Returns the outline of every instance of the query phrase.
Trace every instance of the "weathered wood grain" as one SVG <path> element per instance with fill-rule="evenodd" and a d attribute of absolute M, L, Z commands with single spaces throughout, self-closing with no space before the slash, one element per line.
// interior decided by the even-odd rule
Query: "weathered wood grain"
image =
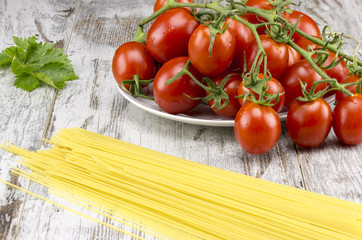
<path fill-rule="evenodd" d="M 5 33 L 0 36 L 15 34 L 23 35 L 38 33 L 41 38 L 59 42 L 65 46 L 69 43 L 68 53 L 73 61 L 79 80 L 69 83 L 65 89 L 52 97 L 52 91 L 47 88 L 25 98 L 21 98 L 21 104 L 10 107 L 1 104 L 13 99 L 14 105 L 18 102 L 22 92 L 15 89 L 13 93 L 11 83 L 0 90 L 0 139 L 4 138 L 28 149 L 38 149 L 42 133 L 48 139 L 56 129 L 71 127 L 81 127 L 145 147 L 180 157 L 279 183 L 309 190 L 353 201 L 360 202 L 362 189 L 361 184 L 361 146 L 346 148 L 338 143 L 332 132 L 326 143 L 319 148 L 311 150 L 296 148 L 285 134 L 285 126 L 280 140 L 273 150 L 263 156 L 252 156 L 244 152 L 237 144 L 233 135 L 233 129 L 196 126 L 172 121 L 149 114 L 128 103 L 116 90 L 111 70 L 111 62 L 114 51 L 121 43 L 131 40 L 139 20 L 152 12 L 153 0 L 142 1 L 138 0 L 83 0 L 78 10 L 76 1 L 45 1 L 40 8 L 30 1 L 5 1 L 0 7 L 0 13 L 9 14 L 6 19 L 0 18 L 0 25 Z M 30 196 L 25 205 L 16 239 L 132 239 L 120 233 Z M 300 8 L 317 20 L 318 24 L 323 25 L 328 21 L 339 32 L 344 32 L 356 36 L 361 30 L 358 24 L 362 21 L 358 13 L 362 10 L 357 0 L 329 1 L 308 0 L 303 2 Z M 10 230 L 16 228 L 23 195 L 0 185 L 0 192 L 5 193 L 3 202 L 0 194 L 0 215 L 5 215 L 0 221 L 0 225 L 9 218 L 9 209 L 16 209 L 14 219 L 2 236 L 0 230 L 0 239 L 15 239 Z M 46 193 L 45 188 L 32 184 L 31 190 L 105 221 L 111 221 L 84 210 Z M 0 152 L 0 177 L 9 180 L 8 172 L 12 164 L 10 154 Z M 9 73 L 0 71 L 0 82 L 10 78 Z M 153 238 L 128 227 L 121 226 L 126 229 L 149 239 Z M 71 39 L 72 22 L 77 12 Z M 349 52 L 354 48 L 348 45 Z M 33 103 L 39 98 L 44 100 Z M 12 7 L 11 14 L 6 13 Z M 26 113 L 14 116 L 18 112 Z M 24 20 L 20 17 L 25 12 Z M 50 122 L 46 122 L 48 114 Z M 54 105 L 48 105 L 54 100 Z M 8 7 L 13 3 L 17 5 Z"/>
<path fill-rule="evenodd" d="M 77 126 L 97 130 L 97 125 L 105 129 L 107 124 L 113 127 L 120 118 L 120 104 L 126 104 L 125 102 L 121 103 L 121 99 L 115 89 L 110 68 L 110 63 L 115 48 L 128 37 L 127 33 L 136 28 L 140 15 L 129 19 L 125 12 L 117 11 L 112 9 L 121 9 L 122 2 L 102 1 L 83 1 L 74 28 L 72 42 L 67 53 L 72 56 L 76 72 L 80 75 L 80 80 L 70 83 L 63 91 L 59 92 L 54 108 L 54 112 L 51 117 L 51 122 L 46 131 L 47 137 L 51 135 L 53 131 L 63 127 Z M 60 209 L 58 213 L 53 212 L 58 208 L 34 199 L 29 199 L 24 212 L 24 219 L 18 239 L 26 239 L 30 236 L 34 239 L 125 239 L 122 234 L 69 212 Z M 32 186 L 31 190 L 49 196 L 38 186 Z M 135 7 L 132 2 L 127 6 Z M 81 212 L 89 214 L 86 210 Z M 119 21 L 125 21 L 120 25 Z"/>
<path fill-rule="evenodd" d="M 10 70 L 0 69 L 0 140 L 6 140 L 20 146 L 35 150 L 39 148 L 43 130 L 49 112 L 51 108 L 51 103 L 54 92 L 51 88 L 44 87 L 35 90 L 31 93 L 18 89 L 13 86 L 14 78 Z M 0 5 L 0 48 L 1 50 L 13 44 L 12 36 L 28 37 L 36 34 L 40 40 L 57 43 L 58 46 L 64 45 L 65 40 L 69 27 L 67 23 L 71 23 L 62 11 L 69 9 L 59 2 L 59 8 L 55 7 L 55 2 L 51 3 L 37 4 L 31 1 L 11 1 L 1 0 Z M 10 239 L 15 238 L 16 232 L 19 224 L 24 198 L 24 194 L 0 184 L 0 239 Z M 16 176 L 10 173 L 11 168 L 17 165 L 15 159 L 8 153 L 0 149 L 0 177 L 13 183 L 21 186 L 27 188 L 28 181 L 20 179 Z"/>

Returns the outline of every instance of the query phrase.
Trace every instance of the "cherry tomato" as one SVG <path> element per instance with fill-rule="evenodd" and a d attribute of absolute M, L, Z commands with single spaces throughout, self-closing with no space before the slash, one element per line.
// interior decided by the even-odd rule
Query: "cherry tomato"
<path fill-rule="evenodd" d="M 235 136 L 238 142 L 243 149 L 249 153 L 254 154 L 262 154 L 268 152 L 277 142 L 280 136 L 281 130 L 281 125 L 280 120 L 277 114 L 271 107 L 265 106 L 260 105 L 255 103 L 250 102 L 242 106 L 236 116 L 235 121 L 234 130 Z"/>
<path fill-rule="evenodd" d="M 187 75 L 183 75 L 171 83 L 166 85 L 165 82 L 174 76 L 181 71 L 186 64 L 189 58 L 187 57 L 177 57 L 165 63 L 159 70 L 154 80 L 153 87 L 153 92 L 156 103 L 165 111 L 172 114 L 177 114 L 186 112 L 197 106 L 202 100 L 194 100 L 190 98 L 201 98 L 205 96 L 205 90 L 199 86 Z M 202 75 L 196 71 L 192 64 L 189 69 L 193 76 L 197 78 L 200 81 L 202 81 Z"/>
<path fill-rule="evenodd" d="M 242 82 L 242 78 L 241 75 L 237 74 L 238 75 L 231 75 L 228 79 L 223 89 L 225 93 L 229 95 L 229 100 L 228 104 L 224 107 L 218 110 L 216 107 L 212 107 L 215 103 L 215 99 L 208 101 L 209 105 L 214 112 L 219 115 L 229 117 L 234 117 L 241 107 L 241 106 L 237 98 L 234 98 L 237 96 L 238 88 L 241 82 Z M 232 74 L 229 72 L 225 72 L 225 73 L 219 76 L 215 77 L 211 79 L 216 86 L 219 86 L 223 80 L 227 75 Z M 221 100 L 221 104 L 222 106 L 225 101 L 226 100 Z M 211 93 L 206 93 L 207 96 Z"/>
<path fill-rule="evenodd" d="M 300 84 L 299 79 L 304 83 L 307 83 L 307 90 L 311 90 L 313 83 L 317 81 L 322 80 L 322 78 L 312 67 L 305 59 L 296 63 L 287 69 L 285 73 L 280 80 L 280 81 L 283 86 L 285 90 L 285 106 L 290 107 L 298 96 L 303 96 L 302 89 Z M 327 87 L 327 83 L 321 83 L 316 86 L 315 93 Z"/>
<path fill-rule="evenodd" d="M 342 81 L 341 83 L 351 83 L 358 82 L 361 78 L 361 76 L 353 75 L 351 75 Z M 335 96 L 335 100 L 336 104 L 337 104 L 342 101 L 342 100 L 348 96 L 348 95 L 342 92 L 338 91 L 337 91 Z M 355 92 L 356 94 L 357 85 L 354 85 L 346 87 L 347 90 L 354 94 Z"/>
<path fill-rule="evenodd" d="M 346 65 L 346 64 L 345 60 L 342 60 L 338 65 L 331 69 L 326 69 L 325 71 L 329 77 L 334 78 L 339 82 L 341 82 L 349 76 L 349 71 Z M 323 65 L 323 66 L 327 66 L 331 64 L 336 55 L 335 53 L 331 52 L 329 52 L 330 54 L 328 58 L 324 64 Z M 337 60 L 341 58 L 338 55 Z"/>
<path fill-rule="evenodd" d="M 333 119 L 333 128 L 336 135 L 339 140 L 344 143 L 348 145 L 356 145 L 362 143 L 362 95 L 357 93 L 352 97 L 348 96 L 339 103 L 337 105 L 334 110 Z"/>
<path fill-rule="evenodd" d="M 244 86 L 242 82 L 239 84 L 238 91 L 238 95 L 236 96 L 240 96 L 240 98 L 238 98 L 238 100 L 241 106 L 242 106 L 250 101 L 246 100 L 245 103 L 244 102 L 244 98 L 241 97 L 242 96 L 246 94 L 246 93 L 250 93 L 255 94 L 255 92 L 251 90 L 251 89 Z"/>
<path fill-rule="evenodd" d="M 298 24 L 297 28 L 310 35 L 314 36 L 321 37 L 321 33 L 318 27 L 318 26 L 313 19 L 306 14 L 295 10 L 293 10 L 292 14 L 287 14 L 288 16 L 287 18 L 291 24 L 296 24 L 299 17 L 302 16 Z M 294 33 L 292 37 L 295 43 L 296 42 L 303 37 L 297 33 Z"/>
<path fill-rule="evenodd" d="M 289 56 L 288 61 L 288 67 L 292 66 L 295 63 L 301 60 L 302 57 L 301 56 L 298 52 L 288 45 L 287 44 L 288 48 L 288 52 Z"/>
<path fill-rule="evenodd" d="M 273 103 L 271 104 L 277 103 L 273 106 L 272 107 L 276 112 L 280 112 L 284 107 L 285 103 L 285 90 L 283 86 L 281 85 L 279 81 L 274 78 L 271 78 L 266 84 L 266 85 L 268 88 L 268 90 L 266 90 L 266 93 L 273 94 L 278 94 L 278 90 L 279 90 L 279 94 L 283 94 L 279 96 L 279 101 L 276 103 L 276 99 L 270 102 Z M 261 78 L 264 76 L 261 74 L 260 73 L 259 78 Z"/>
<path fill-rule="evenodd" d="M 215 39 L 211 56 L 209 55 L 210 37 L 210 31 L 208 27 L 204 25 L 200 25 L 200 26 L 196 28 L 191 37 L 189 42 L 188 49 L 189 56 L 192 63 L 195 68 L 201 73 L 206 76 L 211 76 L 209 77 L 217 76 L 223 73 L 229 66 L 233 59 L 235 54 L 236 42 L 234 35 L 230 29 L 226 29 L 226 30 L 223 34 L 217 33 Z"/>
<path fill-rule="evenodd" d="M 288 66 L 289 56 L 287 44 L 278 43 L 269 36 L 267 35 L 260 35 L 261 43 L 267 56 L 267 67 L 273 77 L 278 79 L 284 72 Z M 245 56 L 246 60 L 247 70 L 250 71 L 258 51 L 258 46 L 256 40 L 254 40 L 248 45 L 245 51 Z M 244 67 L 244 59 L 242 56 L 241 61 L 241 69 L 245 68 Z M 260 67 L 260 72 L 264 72 L 264 63 L 262 63 Z"/>
<path fill-rule="evenodd" d="M 154 78 L 156 71 L 157 67 L 155 61 L 147 51 L 146 47 L 142 44 L 138 42 L 128 42 L 121 45 L 116 51 L 114 55 L 112 65 L 112 69 L 114 77 L 118 84 L 125 80 L 130 80 L 134 78 L 134 75 L 138 75 L 140 80 L 148 80 Z M 125 88 L 129 88 L 129 85 L 125 84 Z"/>
<path fill-rule="evenodd" d="M 156 3 L 155 1 L 153 12 L 155 12 L 159 10 L 161 8 L 167 4 L 167 0 L 156 0 Z M 192 0 L 176 0 L 176 2 L 183 3 L 192 3 L 190 2 L 194 3 L 196 1 Z M 190 11 L 190 8 L 184 8 L 187 9 Z"/>
<path fill-rule="evenodd" d="M 248 0 L 245 5 L 251 7 L 253 7 L 267 10 L 271 10 L 275 7 L 273 5 L 268 2 L 268 0 Z M 267 22 L 267 20 L 256 15 L 254 14 L 248 13 L 243 16 L 249 21 L 249 22 L 255 24 L 259 24 L 265 22 Z M 261 27 L 257 29 L 257 30 L 259 34 L 265 34 L 266 27 Z M 290 14 L 284 13 L 282 13 L 282 17 L 286 18 L 287 19 L 289 15 Z"/>
<path fill-rule="evenodd" d="M 244 49 L 245 51 L 247 45 L 255 39 L 255 38 L 251 30 L 243 24 L 231 18 L 227 18 L 225 22 L 223 27 L 224 27 L 228 24 L 229 24 L 228 28 L 232 31 L 235 37 L 236 41 L 236 47 L 234 59 L 229 67 L 229 70 L 234 71 L 240 69 L 240 63 L 241 57 L 244 57 Z"/>
<path fill-rule="evenodd" d="M 320 46 L 318 44 L 314 43 L 303 37 L 301 38 L 300 38 L 296 41 L 295 42 L 296 44 L 305 50 L 309 50 L 313 49 L 312 50 L 320 48 Z M 317 37 L 321 39 L 323 38 L 319 37 Z M 315 35 L 314 37 L 316 37 Z"/>
<path fill-rule="evenodd" d="M 271 107 L 277 112 L 279 112 L 284 108 L 285 100 L 285 92 L 284 88 L 280 83 L 279 81 L 272 77 L 266 84 L 267 88 L 266 93 L 273 94 L 278 94 L 278 88 L 279 90 L 279 94 L 283 94 L 279 97 L 279 99 L 278 103 Z M 243 86 L 242 82 L 241 82 L 238 89 L 238 96 L 241 96 L 246 94 L 246 92 L 253 93 L 257 100 L 259 98 L 259 94 L 255 93 L 254 91 Z M 262 79 L 264 78 L 264 74 L 259 74 L 257 79 Z M 243 105 L 243 98 L 238 98 L 240 104 Z M 276 100 L 276 99 L 272 101 L 270 102 L 275 104 Z"/>
<path fill-rule="evenodd" d="M 188 50 L 188 44 L 190 37 L 192 33 L 196 28 L 199 24 L 197 20 L 192 16 L 190 12 L 181 8 L 176 9 L 171 9 L 167 11 L 158 17 L 154 22 L 148 32 L 146 42 L 146 46 L 152 57 L 158 62 L 163 63 L 173 58 L 180 56 L 187 56 Z"/>
<path fill-rule="evenodd" d="M 327 102 L 323 98 L 319 98 L 315 100 L 310 102 L 304 102 L 298 101 L 294 102 L 288 112 L 286 123 L 287 133 L 294 143 L 302 147 L 306 148 L 310 148 L 319 146 L 325 140 L 329 133 L 332 125 L 332 112 L 331 108 Z"/>
<path fill-rule="evenodd" d="M 340 83 L 342 80 L 346 79 L 349 75 L 349 71 L 346 65 L 346 64 L 345 60 L 342 60 L 338 65 L 331 69 L 329 69 L 325 70 L 325 71 L 329 77 L 334 78 Z M 296 44 L 298 45 L 302 48 L 308 51 L 308 47 L 314 50 L 315 50 L 322 47 L 310 41 L 305 38 L 300 38 Z M 330 65 L 334 59 L 336 55 L 336 54 L 330 51 L 328 51 L 330 55 L 329 56 L 323 65 L 325 67 Z M 341 57 L 337 56 L 337 62 Z M 312 57 L 317 57 L 317 54 Z M 317 37 L 320 38 L 321 40 L 321 37 Z"/>

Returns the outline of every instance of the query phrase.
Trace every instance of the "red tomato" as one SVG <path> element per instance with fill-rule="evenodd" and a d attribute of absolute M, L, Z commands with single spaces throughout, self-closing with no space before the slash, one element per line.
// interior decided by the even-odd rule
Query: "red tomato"
<path fill-rule="evenodd" d="M 279 97 L 279 99 L 278 103 L 271 107 L 277 112 L 280 112 L 283 108 L 285 103 L 285 92 L 284 88 L 280 83 L 279 81 L 272 77 L 266 84 L 267 88 L 266 93 L 271 94 L 278 94 L 278 88 L 279 90 L 279 94 L 280 94 L 284 93 L 284 94 Z M 257 100 L 259 98 L 259 94 L 255 93 L 254 91 L 243 86 L 242 81 L 239 86 L 238 92 L 238 96 L 246 95 L 245 94 L 246 92 L 253 93 Z M 264 78 L 264 74 L 259 74 L 257 79 L 262 79 Z M 238 98 L 240 104 L 243 105 L 243 98 Z M 275 104 L 276 100 L 276 99 L 272 101 L 270 102 Z"/>
<path fill-rule="evenodd" d="M 287 69 L 285 73 L 280 80 L 280 81 L 284 88 L 286 93 L 285 96 L 286 100 L 285 101 L 285 106 L 290 107 L 298 96 L 303 96 L 302 89 L 300 84 L 299 79 L 304 83 L 307 83 L 307 90 L 310 90 L 315 82 L 323 79 L 311 66 L 305 59 L 296 63 Z M 315 92 L 322 90 L 327 87 L 327 83 L 321 83 L 317 85 Z"/>
<path fill-rule="evenodd" d="M 339 82 L 343 81 L 345 79 L 349 76 L 349 71 L 346 65 L 346 64 L 345 60 L 342 60 L 338 65 L 331 69 L 326 69 L 325 71 L 329 77 L 334 78 Z M 331 52 L 329 52 L 330 54 L 327 60 L 326 61 L 323 65 L 323 66 L 327 66 L 331 64 L 336 55 L 335 53 Z M 338 55 L 337 60 L 341 58 Z"/>
<path fill-rule="evenodd" d="M 356 94 L 352 97 L 348 96 L 339 103 L 337 105 L 334 110 L 333 119 L 333 128 L 336 135 L 340 141 L 348 145 L 356 145 L 362 143 L 362 94 Z"/>
<path fill-rule="evenodd" d="M 301 60 L 302 57 L 301 56 L 298 52 L 288 45 L 287 44 L 288 48 L 289 57 L 288 60 L 288 67 L 292 66 L 295 63 Z"/>
<path fill-rule="evenodd" d="M 223 34 L 217 33 L 215 39 L 211 56 L 209 55 L 210 37 L 210 31 L 208 27 L 204 25 L 200 25 L 200 26 L 196 28 L 191 37 L 189 42 L 188 49 L 189 56 L 192 63 L 195 68 L 201 73 L 206 76 L 211 76 L 209 77 L 217 76 L 223 73 L 229 66 L 233 59 L 235 54 L 236 42 L 234 35 L 230 29 L 226 29 L 226 30 Z"/>
<path fill-rule="evenodd" d="M 339 82 L 340 82 L 345 79 L 349 76 L 349 71 L 346 65 L 346 64 L 345 60 L 342 60 L 338 65 L 331 69 L 329 69 L 325 70 L 325 71 L 329 77 L 334 78 Z M 310 46 L 310 48 L 314 50 L 322 47 L 310 41 L 305 38 L 300 38 L 296 44 L 298 45 L 302 48 L 306 50 L 308 50 L 308 46 Z M 331 54 L 329 56 L 323 65 L 323 66 L 327 66 L 331 64 L 334 59 L 336 55 L 336 54 L 330 51 L 327 51 Z M 338 55 L 337 60 L 341 59 Z M 312 56 L 316 58 L 317 55 Z M 318 37 L 318 38 L 322 39 L 319 37 Z"/>
<path fill-rule="evenodd" d="M 199 24 L 197 20 L 192 16 L 190 12 L 184 9 L 179 8 L 177 9 L 171 9 L 167 11 L 158 17 L 154 22 L 148 32 L 146 42 L 146 46 L 152 57 L 158 62 L 163 63 L 173 58 L 180 56 L 187 56 L 188 50 L 188 43 L 192 32 L 196 29 Z"/>
<path fill-rule="evenodd" d="M 255 92 L 248 88 L 244 86 L 242 82 L 239 84 L 238 91 L 238 96 L 242 96 L 246 94 L 247 93 L 251 93 L 255 94 Z M 244 98 L 238 98 L 238 100 L 241 106 L 245 105 L 244 104 L 243 101 L 244 103 Z M 250 101 L 246 100 L 245 103 L 247 103 Z"/>
<path fill-rule="evenodd" d="M 342 81 L 341 83 L 345 84 L 346 83 L 351 83 L 358 82 L 361 78 L 361 76 L 353 75 L 351 75 Z M 337 104 L 342 101 L 342 100 L 348 96 L 348 95 L 342 92 L 338 91 L 337 91 L 335 96 L 335 100 L 336 104 Z M 346 87 L 347 90 L 354 94 L 355 92 L 356 94 L 357 85 L 354 85 Z"/>
<path fill-rule="evenodd" d="M 241 107 L 241 106 L 237 98 L 236 98 L 239 86 L 242 81 L 242 79 L 241 75 L 231 75 L 228 79 L 223 89 L 225 93 L 229 95 L 229 100 L 228 104 L 224 107 L 218 110 L 216 107 L 212 107 L 215 103 L 215 99 L 208 101 L 209 105 L 214 112 L 219 115 L 229 117 L 234 117 Z M 231 73 L 227 72 L 211 79 L 216 86 L 219 86 L 225 77 Z M 221 104 L 222 106 L 225 101 L 226 100 L 221 100 Z M 206 93 L 207 96 L 211 93 Z"/>
<path fill-rule="evenodd" d="M 171 78 L 181 71 L 186 64 L 189 58 L 187 57 L 177 57 L 165 63 L 160 69 L 156 75 L 153 85 L 153 92 L 156 103 L 165 111 L 172 114 L 177 114 L 186 112 L 197 106 L 202 100 L 194 100 L 190 98 L 200 98 L 204 97 L 205 93 L 204 89 L 199 86 L 187 75 L 183 75 L 171 83 L 167 85 L 164 83 Z M 188 70 L 200 81 L 202 81 L 202 75 L 196 71 L 192 64 Z"/>
<path fill-rule="evenodd" d="M 284 94 L 279 97 L 279 101 L 273 106 L 272 107 L 276 112 L 280 112 L 283 108 L 285 103 L 285 90 L 283 86 L 281 85 L 279 81 L 274 78 L 271 78 L 266 84 L 266 85 L 268 88 L 268 90 L 266 90 L 266 93 L 273 94 L 278 94 L 278 88 L 279 90 L 279 94 Z M 273 104 L 276 102 L 276 98 L 275 100 L 271 101 L 272 105 Z M 264 76 L 262 75 L 258 77 L 261 78 Z"/>
<path fill-rule="evenodd" d="M 154 78 L 156 71 L 157 66 L 154 60 L 147 51 L 146 47 L 142 44 L 138 42 L 128 42 L 121 45 L 116 51 L 114 55 L 112 65 L 112 69 L 114 77 L 118 84 L 125 80 L 130 80 L 134 78 L 134 75 L 138 75 L 140 80 L 148 80 Z M 126 88 L 129 88 L 129 85 L 124 84 Z"/>
<path fill-rule="evenodd" d="M 304 102 L 298 101 L 294 102 L 288 112 L 286 123 L 287 133 L 294 143 L 302 147 L 307 148 L 317 147 L 325 140 L 329 133 L 332 125 L 332 112 L 331 108 L 325 100 L 320 98 L 310 102 Z"/>
<path fill-rule="evenodd" d="M 310 50 L 310 49 L 314 50 L 315 49 L 320 48 L 320 46 L 314 43 L 303 37 L 294 42 L 296 43 L 296 44 L 305 50 Z M 321 39 L 323 38 L 319 37 L 317 38 Z M 309 46 L 311 47 L 308 47 Z"/>
<path fill-rule="evenodd" d="M 268 0 L 248 0 L 245 5 L 251 7 L 253 7 L 267 10 L 271 10 L 275 7 L 269 3 Z M 267 20 L 256 15 L 254 14 L 248 13 L 243 16 L 249 21 L 249 22 L 255 24 L 259 24 L 265 22 L 267 22 Z M 261 27 L 257 29 L 257 30 L 259 34 L 265 34 L 266 27 Z M 283 17 L 287 19 L 289 15 L 289 14 L 286 13 L 282 13 L 282 17 Z"/>
<path fill-rule="evenodd" d="M 167 0 L 156 0 L 156 3 L 155 1 L 153 12 L 155 12 L 159 10 L 161 8 L 167 4 Z M 188 3 L 193 2 L 193 3 L 196 1 L 192 0 L 176 0 L 176 2 L 183 3 Z M 184 8 L 189 10 L 191 9 L 189 8 Z"/>
<path fill-rule="evenodd" d="M 236 116 L 235 121 L 234 130 L 235 136 L 238 142 L 243 149 L 249 153 L 254 154 L 262 154 L 268 152 L 277 142 L 280 136 L 281 130 L 281 125 L 280 120 L 277 114 L 271 107 L 265 106 L 250 102 L 245 104 L 239 111 Z"/>
<path fill-rule="evenodd" d="M 288 66 L 289 56 L 287 44 L 282 44 L 277 42 L 267 35 L 260 35 L 261 43 L 267 56 L 267 67 L 271 74 L 275 78 L 279 78 L 284 72 Z M 251 68 L 258 51 L 258 46 L 256 40 L 254 40 L 248 45 L 245 51 L 247 69 L 249 72 Z M 244 58 L 241 58 L 241 69 L 245 68 L 244 67 Z M 262 63 L 260 67 L 260 72 L 264 72 L 264 63 Z"/>
<path fill-rule="evenodd" d="M 228 27 L 233 33 L 235 37 L 236 41 L 236 49 L 234 58 L 229 68 L 232 72 L 233 71 L 240 69 L 240 63 L 241 57 L 244 57 L 244 49 L 245 51 L 247 45 L 255 39 L 255 38 L 251 30 L 243 24 L 231 18 L 227 18 L 225 22 L 223 27 L 224 27 L 229 23 L 230 23 Z"/>
<path fill-rule="evenodd" d="M 321 33 L 318 27 L 318 26 L 313 19 L 306 14 L 295 10 L 293 10 L 292 14 L 286 14 L 288 15 L 287 20 L 288 18 L 289 22 L 295 25 L 296 24 L 299 17 L 300 16 L 302 16 L 298 24 L 297 28 L 310 35 L 314 36 L 321 37 Z M 294 33 L 292 37 L 295 43 L 296 42 L 303 37 L 297 33 Z"/>

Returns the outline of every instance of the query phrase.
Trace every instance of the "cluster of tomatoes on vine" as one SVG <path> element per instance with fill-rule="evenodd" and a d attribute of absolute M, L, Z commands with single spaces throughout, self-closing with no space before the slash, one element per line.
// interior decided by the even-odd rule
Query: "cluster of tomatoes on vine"
<path fill-rule="evenodd" d="M 206 4 L 196 3 L 190 0 L 157 0 L 154 6 L 154 14 L 140 23 L 133 41 L 125 43 L 118 48 L 114 56 L 112 65 L 114 77 L 120 86 L 134 96 L 152 98 L 144 94 L 145 87 L 152 82 L 153 97 L 158 106 L 166 112 L 172 114 L 186 113 L 202 102 L 208 103 L 211 109 L 217 114 L 235 119 L 234 129 L 236 138 L 243 149 L 252 154 L 261 154 L 270 150 L 278 141 L 281 131 L 281 124 L 277 112 L 288 111 L 286 126 L 288 134 L 295 144 L 308 148 L 318 146 L 326 139 L 332 126 L 337 137 L 345 144 L 354 145 L 362 142 L 361 62 L 356 58 L 350 71 L 347 67 L 346 60 L 351 62 L 351 57 L 338 51 L 342 45 L 340 36 L 335 35 L 333 40 L 326 40 L 325 30 L 321 32 L 314 20 L 304 13 L 289 9 L 287 0 L 252 0 L 244 1 L 228 0 L 226 5 L 220 4 L 221 0 Z M 333 114 L 330 106 L 322 97 L 336 93 L 337 105 Z M 147 35 L 143 31 L 143 26 L 154 19 Z"/>

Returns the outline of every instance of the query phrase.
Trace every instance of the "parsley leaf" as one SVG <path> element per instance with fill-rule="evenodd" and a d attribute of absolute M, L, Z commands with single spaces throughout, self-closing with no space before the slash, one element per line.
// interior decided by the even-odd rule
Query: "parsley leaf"
<path fill-rule="evenodd" d="M 39 86 L 39 80 L 33 76 L 29 74 L 24 74 L 22 75 L 16 75 L 16 79 L 14 85 L 18 87 L 19 88 L 26 89 L 27 91 L 31 91 L 35 89 L 35 88 Z"/>
<path fill-rule="evenodd" d="M 10 47 L 2 51 L 2 53 L 0 53 L 0 66 L 10 66 L 13 58 L 15 54 L 17 48 L 15 47 Z"/>
<path fill-rule="evenodd" d="M 21 88 L 27 91 L 31 91 L 43 84 L 51 86 L 58 89 L 63 89 L 66 81 L 78 79 L 74 71 L 72 64 L 67 55 L 63 55 L 63 49 L 53 48 L 55 44 L 36 42 L 35 36 L 25 39 L 17 37 L 13 37 L 15 45 L 4 50 L 0 54 L 0 67 L 11 67 L 12 72 L 15 74 L 15 79 L 14 86 Z"/>

